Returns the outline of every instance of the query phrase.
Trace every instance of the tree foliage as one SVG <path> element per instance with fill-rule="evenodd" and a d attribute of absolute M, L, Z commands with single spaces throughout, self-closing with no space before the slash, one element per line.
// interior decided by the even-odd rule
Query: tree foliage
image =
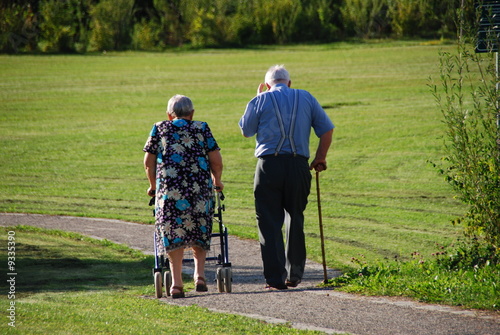
<path fill-rule="evenodd" d="M 1 0 L 0 5 L 0 52 L 82 52 L 98 50 L 122 50 L 127 49 L 158 50 L 185 45 L 196 47 L 210 47 L 245 46 L 259 44 L 276 44 L 330 42 L 353 38 L 414 38 L 454 38 L 455 24 L 452 18 L 459 0 L 444 1 L 434 0 L 279 0 L 272 1 L 258 0 L 115 0 Z"/>

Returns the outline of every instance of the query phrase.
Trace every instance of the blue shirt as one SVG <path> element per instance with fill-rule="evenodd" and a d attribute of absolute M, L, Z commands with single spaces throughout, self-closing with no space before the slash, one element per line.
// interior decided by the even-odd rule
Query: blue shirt
<path fill-rule="evenodd" d="M 335 127 L 333 123 L 315 98 L 308 92 L 304 90 L 292 89 L 283 84 L 277 84 L 267 91 L 258 95 L 247 104 L 245 112 L 239 122 L 242 133 L 245 137 L 250 137 L 256 134 L 256 141 L 255 156 L 260 157 L 266 155 L 275 154 L 283 136 L 280 127 L 280 122 L 284 128 L 284 132 L 288 137 L 292 123 L 292 142 L 289 137 L 284 138 L 279 154 L 293 154 L 295 149 L 296 154 L 309 158 L 309 142 L 311 127 L 318 138 Z M 274 94 L 281 115 L 282 123 L 277 116 L 271 94 Z M 298 95 L 295 121 L 293 117 L 294 93 Z"/>

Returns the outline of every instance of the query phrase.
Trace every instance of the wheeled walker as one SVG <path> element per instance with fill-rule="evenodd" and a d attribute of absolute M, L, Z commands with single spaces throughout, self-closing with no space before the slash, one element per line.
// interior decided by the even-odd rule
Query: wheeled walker
<path fill-rule="evenodd" d="M 232 269 L 228 254 L 228 232 L 223 223 L 222 212 L 226 210 L 223 203 L 224 197 L 223 192 L 215 192 L 216 206 L 213 219 L 212 243 L 211 247 L 212 251 L 218 244 L 220 250 L 214 252 L 214 256 L 207 256 L 206 262 L 215 261 L 217 266 L 216 273 L 216 280 L 218 291 L 228 293 L 232 292 Z M 167 255 L 159 252 L 157 244 L 157 232 L 155 228 L 153 239 L 154 246 L 155 264 L 153 269 L 153 273 L 155 290 L 155 294 L 157 298 L 161 298 L 164 290 L 166 296 L 170 296 L 170 287 L 172 282 L 168 259 Z M 188 258 L 184 258 L 182 263 L 189 263 L 195 260 Z M 155 204 L 155 197 L 152 197 L 149 203 L 150 207 Z M 216 232 L 216 224 L 218 222 L 218 232 Z"/>

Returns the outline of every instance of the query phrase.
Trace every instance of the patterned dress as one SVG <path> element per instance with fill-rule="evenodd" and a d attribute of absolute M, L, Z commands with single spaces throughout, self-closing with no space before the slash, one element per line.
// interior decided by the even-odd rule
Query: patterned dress
<path fill-rule="evenodd" d="M 156 155 L 156 194 L 155 215 L 158 252 L 163 253 L 182 248 L 197 246 L 209 251 L 210 246 L 214 205 L 213 186 L 208 157 L 208 152 L 220 149 L 215 140 L 207 123 L 182 119 L 176 119 L 172 121 L 162 121 L 154 124 L 143 151 Z"/>

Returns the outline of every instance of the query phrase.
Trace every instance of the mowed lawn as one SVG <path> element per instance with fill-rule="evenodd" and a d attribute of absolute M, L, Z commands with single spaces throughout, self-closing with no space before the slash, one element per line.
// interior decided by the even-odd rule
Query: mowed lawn
<path fill-rule="evenodd" d="M 222 149 L 225 167 L 225 220 L 230 233 L 249 238 L 257 238 L 253 205 L 254 138 L 247 139 L 242 136 L 237 124 L 248 101 L 252 98 L 268 67 L 275 64 L 285 64 L 292 76 L 292 87 L 309 90 L 319 100 L 336 125 L 333 144 L 328 157 L 329 169 L 320 175 L 322 209 L 328 266 L 340 268 L 352 267 L 351 258 L 364 256 L 368 261 L 408 257 L 416 251 L 428 256 L 436 250 L 436 244 L 449 244 L 459 236 L 462 228 L 452 226 L 449 221 L 465 212 L 465 207 L 454 199 L 450 187 L 427 161 L 439 162 L 443 154 L 443 127 L 441 115 L 426 84 L 439 79 L 439 51 L 455 51 L 455 46 L 412 42 L 390 42 L 374 44 L 337 44 L 312 46 L 273 47 L 238 50 L 208 50 L 156 53 L 127 52 L 85 55 L 0 55 L 0 211 L 39 213 L 110 218 L 147 223 L 153 222 L 146 192 L 148 184 L 142 166 L 142 148 L 153 123 L 165 118 L 166 103 L 173 94 L 183 94 L 192 98 L 195 106 L 195 119 L 208 122 Z M 321 261 L 315 181 L 313 180 L 306 226 L 309 257 Z M 317 139 L 312 137 L 311 152 L 315 150 Z"/>

